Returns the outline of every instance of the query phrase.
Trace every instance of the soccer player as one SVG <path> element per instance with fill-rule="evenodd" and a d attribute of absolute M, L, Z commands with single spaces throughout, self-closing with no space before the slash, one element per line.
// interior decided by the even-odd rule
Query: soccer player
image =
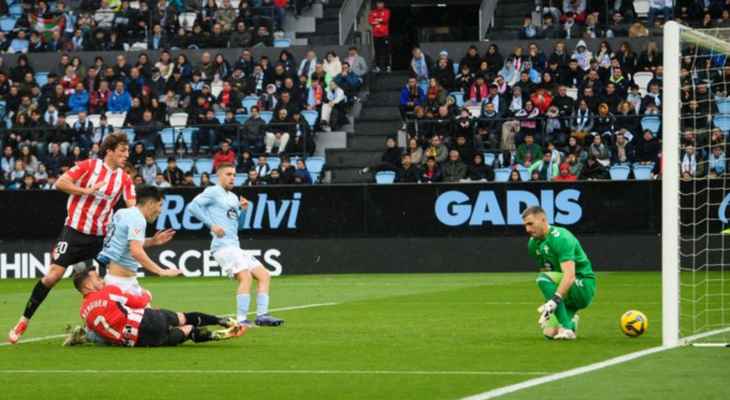
<path fill-rule="evenodd" d="M 103 239 L 112 216 L 113 210 L 122 196 L 128 207 L 135 205 L 135 193 L 132 181 L 123 169 L 129 155 L 129 144 L 125 134 L 110 134 L 103 141 L 98 155 L 104 159 L 88 159 L 78 163 L 58 179 L 56 187 L 69 195 L 67 203 L 67 215 L 63 229 L 52 253 L 52 263 L 45 276 L 37 282 L 33 289 L 22 316 L 8 335 L 8 342 L 15 344 L 26 330 L 30 320 L 50 291 L 63 276 L 67 267 L 77 263 L 89 261 L 97 255 L 102 247 Z"/>
<path fill-rule="evenodd" d="M 531 237 L 528 245 L 529 253 L 536 261 L 541 271 L 537 279 L 537 284 L 547 302 L 538 309 L 540 313 L 539 323 L 545 336 L 550 339 L 571 340 L 576 338 L 578 311 L 590 305 L 596 290 L 596 282 L 591 263 L 575 236 L 565 228 L 550 226 L 547 221 L 545 211 L 538 206 L 528 207 L 523 213 L 522 218 L 526 231 Z"/>
<path fill-rule="evenodd" d="M 240 209 L 245 210 L 248 206 L 248 201 L 243 197 L 238 197 L 232 192 L 235 176 L 235 167 L 231 164 L 224 163 L 219 166 L 217 172 L 219 179 L 218 185 L 208 187 L 200 194 L 196 196 L 188 208 L 190 212 L 210 229 L 212 237 L 211 251 L 215 259 L 224 271 L 231 277 L 235 277 L 239 283 L 237 291 L 237 317 L 239 322 L 250 327 L 252 322 L 247 318 L 249 308 L 252 279 L 257 279 L 257 307 L 255 324 L 261 326 L 280 326 L 284 321 L 268 314 L 270 277 L 269 271 L 258 261 L 253 257 L 247 255 L 241 250 L 238 235 Z"/>
<path fill-rule="evenodd" d="M 104 279 L 107 283 L 117 286 L 123 291 L 142 296 L 143 291 L 137 280 L 137 272 L 140 265 L 148 271 L 161 276 L 177 276 L 182 272 L 177 268 L 163 269 L 148 256 L 144 249 L 147 223 L 156 220 L 161 211 L 163 195 L 159 188 L 143 185 L 136 188 L 136 206 L 117 211 L 114 216 L 98 258 L 100 263 L 107 265 L 107 273 Z M 159 234 L 157 244 L 163 244 L 172 239 L 175 231 L 169 230 Z"/>
<path fill-rule="evenodd" d="M 103 338 L 105 342 L 116 345 L 135 347 L 175 346 L 181 344 L 189 339 L 196 343 L 226 339 L 241 336 L 247 328 L 238 324 L 234 318 L 224 318 L 197 312 L 182 313 L 161 309 L 146 308 L 151 298 L 150 292 L 145 291 L 141 296 L 123 292 L 118 286 L 104 283 L 93 269 L 86 269 L 74 275 L 74 286 L 84 297 L 80 312 L 81 317 L 85 322 L 86 328 Z M 201 326 L 220 325 L 228 328 L 211 332 Z"/>

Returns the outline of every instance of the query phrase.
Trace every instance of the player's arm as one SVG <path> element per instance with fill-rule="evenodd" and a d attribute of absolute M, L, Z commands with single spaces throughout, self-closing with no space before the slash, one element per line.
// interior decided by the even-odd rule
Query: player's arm
<path fill-rule="evenodd" d="M 144 241 L 144 248 L 150 247 L 159 246 L 163 245 L 172 240 L 176 232 L 172 229 L 168 229 L 163 231 L 158 231 L 154 236 L 150 238 L 146 238 Z"/>
<path fill-rule="evenodd" d="M 124 174 L 123 183 L 123 196 L 125 203 L 128 208 L 136 206 L 136 194 L 135 187 L 132 180 L 128 175 Z"/>
<path fill-rule="evenodd" d="M 130 240 L 129 242 L 130 252 L 131 256 L 146 270 L 160 276 L 178 276 L 182 271 L 173 268 L 169 269 L 163 269 L 148 256 L 144 249 L 144 240 Z"/>
<path fill-rule="evenodd" d="M 575 281 L 575 263 L 573 260 L 561 261 L 562 278 L 556 292 L 562 299 L 566 297 L 571 287 Z"/>
<path fill-rule="evenodd" d="M 56 183 L 56 188 L 59 190 L 71 195 L 90 195 L 98 191 L 101 187 L 105 185 L 105 181 L 100 181 L 91 187 L 82 187 L 76 183 L 81 180 L 82 177 L 91 172 L 91 162 L 87 160 L 77 164 L 72 168 L 61 176 Z"/>
<path fill-rule="evenodd" d="M 214 195 L 211 189 L 207 189 L 197 196 L 196 196 L 188 207 L 188 209 L 193 216 L 199 220 L 217 236 L 221 238 L 224 234 L 223 228 L 218 225 L 215 225 L 212 220 L 208 208 L 215 202 Z"/>

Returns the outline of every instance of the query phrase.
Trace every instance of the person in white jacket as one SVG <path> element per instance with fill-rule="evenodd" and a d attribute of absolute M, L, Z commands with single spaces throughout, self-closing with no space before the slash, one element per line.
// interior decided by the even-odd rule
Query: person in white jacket
<path fill-rule="evenodd" d="M 323 63 L 323 68 L 327 73 L 330 77 L 334 77 L 338 75 L 342 72 L 342 67 L 341 62 L 339 58 L 336 53 L 332 52 L 327 53 L 326 57 Z"/>
<path fill-rule="evenodd" d="M 329 84 L 328 88 L 326 91 L 326 96 L 327 102 L 322 104 L 321 115 L 321 121 L 323 126 L 323 130 L 327 131 L 331 131 L 331 125 L 330 120 L 333 109 L 339 105 L 345 105 L 346 97 L 344 91 L 332 80 Z"/>

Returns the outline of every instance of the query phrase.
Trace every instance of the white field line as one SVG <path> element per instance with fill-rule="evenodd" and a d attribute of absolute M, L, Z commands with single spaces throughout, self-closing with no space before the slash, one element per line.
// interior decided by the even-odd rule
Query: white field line
<path fill-rule="evenodd" d="M 123 370 L 71 369 L 29 369 L 27 370 L 0 370 L 0 374 L 136 374 L 144 373 L 151 374 L 278 374 L 285 375 L 289 374 L 302 375 L 427 375 L 467 375 L 494 376 L 523 375 L 527 376 L 544 375 L 549 373 L 537 371 L 532 372 L 524 371 L 449 371 L 407 370 L 237 370 L 233 369 L 217 370 L 177 370 L 173 369 L 155 370 L 121 369 Z"/>
<path fill-rule="evenodd" d="M 332 306 L 338 305 L 339 303 L 330 302 L 328 303 L 319 303 L 303 305 L 277 308 L 269 310 L 272 312 L 279 312 L 295 310 L 314 308 Z M 53 335 L 31 338 L 19 341 L 18 344 L 36 342 L 55 339 L 62 338 L 66 336 L 66 334 L 56 334 L 58 335 Z M 10 346 L 11 344 L 7 342 L 0 343 L 0 347 L 5 346 Z M 232 316 L 236 314 L 227 314 L 223 316 Z M 255 314 L 255 312 L 250 312 L 247 314 L 251 315 Z"/>
<path fill-rule="evenodd" d="M 529 388 L 559 380 L 584 374 L 637 359 L 652 354 L 675 348 L 676 347 L 665 347 L 661 346 L 647 349 L 640 351 L 627 354 L 617 357 L 569 370 L 558 373 L 531 379 L 519 383 L 498 388 L 464 398 L 461 400 L 488 400 Z"/>

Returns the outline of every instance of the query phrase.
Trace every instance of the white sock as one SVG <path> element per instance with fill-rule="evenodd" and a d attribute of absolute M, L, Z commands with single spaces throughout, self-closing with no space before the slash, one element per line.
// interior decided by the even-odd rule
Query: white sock
<path fill-rule="evenodd" d="M 268 312 L 269 301 L 269 297 L 268 293 L 259 293 L 257 296 L 257 313 L 256 311 L 257 316 L 258 316 L 269 313 Z"/>
<path fill-rule="evenodd" d="M 247 294 L 237 294 L 236 298 L 237 300 L 237 321 L 241 322 L 247 319 L 248 312 L 250 303 L 250 295 L 246 293 Z"/>

